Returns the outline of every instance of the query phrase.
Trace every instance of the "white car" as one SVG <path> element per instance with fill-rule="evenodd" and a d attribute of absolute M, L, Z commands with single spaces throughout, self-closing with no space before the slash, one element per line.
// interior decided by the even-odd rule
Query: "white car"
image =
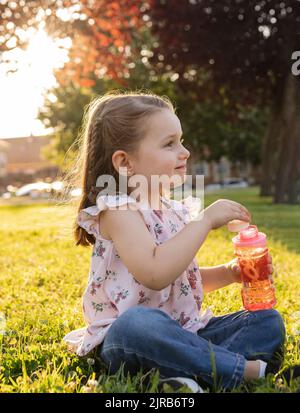
<path fill-rule="evenodd" d="M 209 191 L 208 192 L 217 190 L 221 189 L 221 184 L 219 183 L 212 183 L 214 184 L 209 184 L 205 186 L 205 191 Z"/>
<path fill-rule="evenodd" d="M 210 184 L 205 186 L 205 191 L 212 191 L 222 189 L 241 188 L 245 188 L 249 186 L 248 182 L 245 180 L 241 178 L 225 178 L 222 182 L 218 182 Z"/>
<path fill-rule="evenodd" d="M 71 197 L 77 197 L 81 196 L 82 192 L 81 188 L 75 188 L 71 190 L 70 193 Z"/>
<path fill-rule="evenodd" d="M 10 199 L 12 196 L 13 195 L 9 192 L 6 192 L 2 194 L 1 197 L 1 198 L 6 199 Z"/>
<path fill-rule="evenodd" d="M 222 187 L 225 188 L 244 188 L 249 186 L 248 182 L 245 180 L 241 178 L 225 178 L 221 184 Z"/>
<path fill-rule="evenodd" d="M 35 182 L 37 183 L 33 183 L 27 184 L 21 187 L 16 191 L 15 195 L 20 197 L 23 196 L 29 196 L 32 198 L 44 197 L 48 197 L 49 196 L 51 192 L 52 186 L 50 183 L 40 182 Z"/>

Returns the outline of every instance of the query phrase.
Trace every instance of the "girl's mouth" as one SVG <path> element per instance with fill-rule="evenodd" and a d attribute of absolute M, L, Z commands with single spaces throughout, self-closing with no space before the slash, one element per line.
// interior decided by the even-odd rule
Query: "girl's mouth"
<path fill-rule="evenodd" d="M 175 168 L 175 170 L 182 171 L 186 172 L 186 166 L 180 166 L 182 167 Z"/>

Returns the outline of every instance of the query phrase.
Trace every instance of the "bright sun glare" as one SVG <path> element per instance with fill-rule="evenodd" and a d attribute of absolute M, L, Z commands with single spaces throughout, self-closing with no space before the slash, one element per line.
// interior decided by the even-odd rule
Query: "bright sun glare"
<path fill-rule="evenodd" d="M 56 68 L 62 67 L 68 59 L 68 51 L 61 47 L 68 48 L 71 46 L 71 39 L 67 38 L 55 41 L 47 35 L 45 31 L 41 29 L 36 32 L 29 29 L 25 34 L 30 37 L 29 44 L 27 50 L 15 49 L 5 55 L 18 61 L 15 67 L 18 71 L 7 75 L 5 63 L 0 66 L 0 115 L 1 119 L 0 126 L 0 138 L 36 135 L 45 134 L 45 129 L 42 123 L 36 119 L 38 109 L 43 103 L 43 93 L 48 89 L 54 86 L 56 81 L 52 71 Z"/>

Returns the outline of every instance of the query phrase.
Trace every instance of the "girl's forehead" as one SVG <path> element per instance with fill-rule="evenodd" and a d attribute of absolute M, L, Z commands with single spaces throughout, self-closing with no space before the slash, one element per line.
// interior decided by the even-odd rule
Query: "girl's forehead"
<path fill-rule="evenodd" d="M 172 112 L 169 110 L 161 110 L 157 112 L 156 112 L 150 116 L 152 117 L 151 122 L 153 126 L 164 127 L 164 128 L 168 127 L 172 127 L 180 125 L 180 121 L 176 114 Z"/>
<path fill-rule="evenodd" d="M 166 137 L 173 135 L 178 135 L 182 134 L 182 130 L 180 121 L 176 114 L 173 113 L 169 110 L 162 110 L 151 115 L 147 126 L 145 138 L 149 138 L 153 143 L 153 139 L 157 140 L 158 139 L 163 139 Z"/>

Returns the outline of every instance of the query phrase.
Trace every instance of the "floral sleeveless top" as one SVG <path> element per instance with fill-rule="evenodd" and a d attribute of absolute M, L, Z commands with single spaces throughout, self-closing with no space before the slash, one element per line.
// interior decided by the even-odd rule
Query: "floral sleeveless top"
<path fill-rule="evenodd" d="M 98 195 L 96 205 L 83 209 L 79 212 L 77 220 L 79 225 L 95 237 L 95 242 L 92 252 L 90 270 L 87 286 L 83 296 L 82 304 L 84 316 L 87 326 L 70 332 L 63 339 L 71 350 L 79 356 L 84 356 L 97 346 L 102 343 L 110 327 L 115 320 L 130 307 L 140 305 L 153 308 L 157 308 L 165 312 L 185 329 L 196 333 L 199 329 L 204 328 L 213 315 L 209 308 L 205 312 L 201 311 L 203 296 L 203 291 L 200 271 L 195 257 L 184 272 L 169 286 L 159 291 L 150 289 L 138 282 L 123 263 L 114 246 L 113 241 L 105 239 L 99 231 L 99 214 L 105 209 L 122 205 L 136 201 L 132 196 L 125 194 L 119 195 Z M 161 197 L 161 201 L 164 205 L 164 209 L 156 210 L 146 207 L 138 207 L 147 228 L 157 245 L 161 244 L 175 235 L 191 220 L 190 208 L 182 202 Z"/>

